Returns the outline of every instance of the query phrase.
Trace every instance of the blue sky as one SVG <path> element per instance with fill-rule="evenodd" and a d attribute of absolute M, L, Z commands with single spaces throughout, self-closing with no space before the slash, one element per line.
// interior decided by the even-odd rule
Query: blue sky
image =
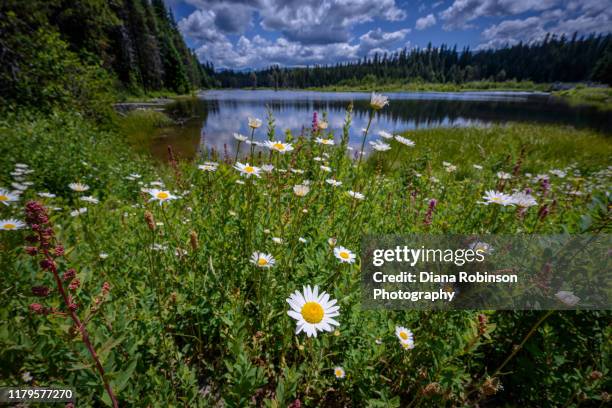
<path fill-rule="evenodd" d="M 201 61 L 212 61 L 216 68 L 240 69 L 263 68 L 273 64 L 285 66 L 298 66 L 333 63 L 353 60 L 379 52 L 392 52 L 402 48 L 425 47 L 430 42 L 435 46 L 442 44 L 457 45 L 459 49 L 465 46 L 475 49 L 495 48 L 521 41 L 527 42 L 540 40 L 547 33 L 572 35 L 574 31 L 582 35 L 593 33 L 608 33 L 612 31 L 612 0 L 432 0 L 231 0 L 225 1 L 203 0 L 164 0 L 172 9 L 181 31 Z"/>

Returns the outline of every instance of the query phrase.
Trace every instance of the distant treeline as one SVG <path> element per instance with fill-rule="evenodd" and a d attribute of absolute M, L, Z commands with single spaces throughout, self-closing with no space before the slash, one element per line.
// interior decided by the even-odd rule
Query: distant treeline
<path fill-rule="evenodd" d="M 60 103 L 69 98 L 78 98 L 85 94 L 89 97 L 110 82 L 110 87 L 132 94 L 163 90 L 184 93 L 196 88 L 211 86 L 212 66 L 200 64 L 195 55 L 186 45 L 178 29 L 173 16 L 162 0 L 3 0 L 0 4 L 0 101 L 30 104 Z"/>
<path fill-rule="evenodd" d="M 283 68 L 275 66 L 260 71 L 248 72 L 224 71 L 217 73 L 216 77 L 223 87 L 250 87 L 301 88 L 340 85 L 356 86 L 375 83 L 404 82 L 460 83 L 484 80 L 490 81 L 527 80 L 539 83 L 562 82 L 595 81 L 612 84 L 612 35 L 579 37 L 575 34 L 570 38 L 547 35 L 540 43 L 521 43 L 495 50 L 473 51 L 468 48 L 458 51 L 456 47 L 434 47 L 430 44 L 425 48 L 406 49 L 392 54 L 377 54 L 359 61 L 301 68 Z"/>

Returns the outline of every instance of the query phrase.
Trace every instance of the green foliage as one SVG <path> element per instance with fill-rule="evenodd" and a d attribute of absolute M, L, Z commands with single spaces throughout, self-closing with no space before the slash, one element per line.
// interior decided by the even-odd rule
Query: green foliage
<path fill-rule="evenodd" d="M 253 164 L 271 163 L 283 171 L 291 168 L 305 171 L 262 173 L 261 179 L 242 178 L 231 165 L 220 163 L 217 171 L 205 172 L 189 161 L 172 168 L 150 166 L 132 155 L 123 132 L 163 120 L 152 112 L 131 114 L 123 128 L 102 129 L 76 114 L 12 115 L 0 122 L 0 149 L 7 159 L 0 172 L 0 188 L 10 185 L 15 162 L 27 163 L 34 172 L 26 176 L 33 184 L 14 206 L 0 206 L 0 218 L 22 217 L 21 205 L 28 199 L 39 199 L 51 210 L 51 221 L 66 249 L 68 263 L 77 270 L 79 314 L 83 316 L 105 280 L 111 284 L 110 296 L 87 327 L 122 406 L 236 406 L 286 407 L 298 398 L 303 406 L 369 406 L 373 407 L 497 405 L 554 406 L 599 405 L 610 387 L 610 312 L 525 312 L 465 311 L 441 312 L 362 310 L 360 302 L 360 264 L 339 264 L 327 239 L 357 252 L 364 233 L 546 233 L 609 229 L 610 140 L 595 133 L 551 126 L 514 125 L 458 129 L 434 129 L 406 133 L 417 145 L 411 148 L 391 140 L 390 152 L 374 154 L 357 168 L 345 154 L 344 145 L 320 146 L 307 137 L 290 136 L 296 150 L 287 154 L 264 154 Z M 69 321 L 61 316 L 41 316 L 28 312 L 29 303 L 39 302 L 60 308 L 55 293 L 44 299 L 32 297 L 31 286 L 54 283 L 23 250 L 26 231 L 0 231 L 0 267 L 4 273 L 0 285 L 0 370 L 5 385 L 23 385 L 22 375 L 28 371 L 39 385 L 71 385 L 77 388 L 80 405 L 97 406 L 109 403 L 82 344 L 70 334 Z M 286 297 L 303 286 L 317 284 L 339 302 L 339 331 L 312 338 L 295 334 L 296 324 L 287 314 Z M 538 207 L 528 209 L 521 218 L 511 206 L 497 209 L 478 204 L 485 190 L 499 188 L 498 170 L 512 173 L 520 161 L 520 169 L 505 184 L 505 190 L 532 188 L 540 206 L 550 206 L 548 217 L 538 218 Z M 158 187 L 161 180 L 179 198 L 163 205 L 150 201 L 142 187 Z M 545 197 L 532 177 L 555 168 L 566 171 L 566 177 L 551 176 L 551 188 Z M 84 203 L 66 184 L 76 181 L 86 182 L 99 204 Z M 396 324 L 414 331 L 415 349 L 403 350 L 394 334 Z M 271 253 L 277 260 L 272 269 L 257 268 L 248 260 L 255 250 Z M 343 186 L 331 188 L 320 165 L 329 165 Z M 295 196 L 291 187 L 309 178 L 311 191 L 304 197 Z M 430 225 L 424 222 L 429 198 L 439 200 Z M 366 199 L 358 202 L 345 193 L 350 189 L 364 192 Z M 343 379 L 334 378 L 333 367 L 342 366 L 348 375 Z M 257 140 L 279 136 L 257 129 Z M 85 214 L 71 216 L 69 211 L 87 206 Z M 57 194 L 55 198 L 39 198 L 41 190 Z M 145 221 L 145 210 L 152 214 L 151 227 Z M 449 172 L 443 160 L 458 166 Z M 283 237 L 283 244 L 276 244 L 271 237 Z"/>

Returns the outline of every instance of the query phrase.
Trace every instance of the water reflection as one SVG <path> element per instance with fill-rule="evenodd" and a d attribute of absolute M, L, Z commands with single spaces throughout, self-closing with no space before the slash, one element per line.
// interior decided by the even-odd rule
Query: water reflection
<path fill-rule="evenodd" d="M 229 90 L 204 92 L 198 100 L 181 100 L 170 106 L 167 111 L 179 122 L 177 126 L 163 130 L 152 146 L 153 155 L 165 158 L 167 145 L 171 144 L 182 157 L 194 157 L 201 148 L 215 149 L 233 155 L 234 143 L 233 132 L 248 134 L 247 117 L 251 116 L 266 120 L 266 109 L 270 109 L 274 116 L 278 136 L 289 130 L 296 136 L 311 126 L 313 112 L 317 111 L 320 117 L 326 111 L 331 131 L 340 136 L 347 106 L 353 102 L 354 107 L 350 141 L 354 147 L 360 144 L 362 128 L 366 126 L 368 118 L 369 93 L 327 93 L 296 91 L 239 91 Z M 485 126 L 492 123 L 519 122 L 531 122 L 569 125 L 578 128 L 590 128 L 607 133 L 612 133 L 612 116 L 593 107 L 573 107 L 543 93 L 504 92 L 468 92 L 464 93 L 388 93 L 391 104 L 377 114 L 372 124 L 371 139 L 375 138 L 378 131 L 398 132 L 404 130 L 433 127 L 470 126 Z M 262 140 L 266 138 L 265 122 L 263 127 L 257 130 L 255 139 Z"/>

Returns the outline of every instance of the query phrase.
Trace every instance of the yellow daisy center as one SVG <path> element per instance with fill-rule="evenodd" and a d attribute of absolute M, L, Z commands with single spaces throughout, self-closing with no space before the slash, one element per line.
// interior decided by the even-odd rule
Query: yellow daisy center
<path fill-rule="evenodd" d="M 160 199 L 165 199 L 169 198 L 169 194 L 165 192 L 161 192 L 157 193 L 157 198 Z"/>
<path fill-rule="evenodd" d="M 8 223 L 4 224 L 4 229 L 8 229 L 7 230 L 11 229 L 15 229 L 16 227 L 16 225 L 11 223 Z"/>
<path fill-rule="evenodd" d="M 244 169 L 244 171 L 248 173 L 252 173 L 254 172 L 254 168 L 251 166 L 246 166 Z"/>
<path fill-rule="evenodd" d="M 268 262 L 264 257 L 260 257 L 257 262 L 259 266 L 265 266 L 269 263 Z"/>
<path fill-rule="evenodd" d="M 342 259 L 349 259 L 350 257 L 350 255 L 346 252 L 340 252 L 339 255 Z"/>
<path fill-rule="evenodd" d="M 301 314 L 305 321 L 309 323 L 314 324 L 321 322 L 324 316 L 324 312 L 323 308 L 319 303 L 315 302 L 308 302 L 304 304 L 301 310 Z"/>
<path fill-rule="evenodd" d="M 492 201 L 496 202 L 500 202 L 502 201 L 500 197 L 494 197 L 493 196 Z"/>
<path fill-rule="evenodd" d="M 281 143 L 276 143 L 272 146 L 276 149 L 279 150 L 284 150 L 285 148 L 285 146 Z"/>
<path fill-rule="evenodd" d="M 409 337 L 407 333 L 402 331 L 402 332 L 399 333 L 400 338 L 403 340 L 408 340 Z"/>
<path fill-rule="evenodd" d="M 342 370 L 338 369 L 335 370 L 335 374 L 337 377 L 341 377 L 343 374 Z"/>
<path fill-rule="evenodd" d="M 4 195 L 0 195 L 0 201 L 8 201 L 8 196 Z"/>

